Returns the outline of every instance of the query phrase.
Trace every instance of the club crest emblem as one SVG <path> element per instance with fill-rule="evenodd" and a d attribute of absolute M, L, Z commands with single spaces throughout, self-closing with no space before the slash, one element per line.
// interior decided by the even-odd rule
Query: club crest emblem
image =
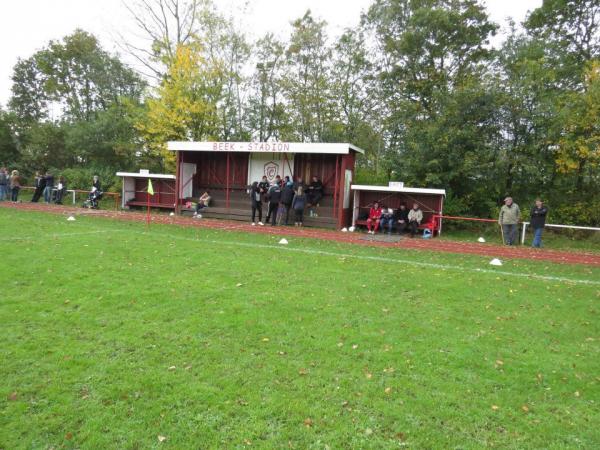
<path fill-rule="evenodd" d="M 264 165 L 264 174 L 269 182 L 273 182 L 279 171 L 279 165 L 273 161 L 270 161 Z"/>

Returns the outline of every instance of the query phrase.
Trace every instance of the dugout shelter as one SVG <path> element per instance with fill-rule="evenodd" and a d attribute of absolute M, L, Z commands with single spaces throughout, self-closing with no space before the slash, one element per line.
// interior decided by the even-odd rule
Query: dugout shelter
<path fill-rule="evenodd" d="M 254 181 L 260 181 L 264 174 L 271 183 L 278 174 L 282 179 L 287 175 L 294 181 L 301 179 L 307 186 L 315 175 L 324 184 L 324 196 L 319 205 L 317 218 L 305 216 L 305 225 L 338 228 L 349 225 L 352 217 L 351 186 L 354 175 L 356 155 L 364 153 L 362 149 L 348 143 L 243 142 L 203 142 L 173 141 L 168 143 L 168 150 L 176 153 L 176 211 L 186 211 L 185 204 L 196 200 L 205 191 L 209 191 L 211 198 L 210 207 L 203 211 L 203 217 L 248 221 L 250 217 L 250 198 L 247 191 Z"/>

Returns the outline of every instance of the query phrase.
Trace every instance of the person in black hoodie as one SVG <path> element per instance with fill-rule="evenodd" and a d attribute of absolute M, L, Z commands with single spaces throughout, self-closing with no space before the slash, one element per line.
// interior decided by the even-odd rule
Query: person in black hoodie
<path fill-rule="evenodd" d="M 282 192 L 281 188 L 279 184 L 276 183 L 272 186 L 271 186 L 267 194 L 268 202 L 268 211 L 266 220 L 268 223 L 271 218 L 272 227 L 276 225 L 277 216 L 277 212 L 281 199 Z"/>
<path fill-rule="evenodd" d="M 405 203 L 401 203 L 400 208 L 396 211 L 397 229 L 400 234 L 406 231 L 409 223 L 408 218 L 409 211 L 407 208 Z"/>
<path fill-rule="evenodd" d="M 38 172 L 36 172 L 34 181 L 35 185 L 35 189 L 31 202 L 38 202 L 43 193 L 46 186 L 46 178 Z"/>
<path fill-rule="evenodd" d="M 545 224 L 548 209 L 539 198 L 535 200 L 535 204 L 531 211 L 531 217 L 530 222 L 532 227 L 534 231 L 534 238 L 532 243 L 532 247 L 537 248 L 542 248 L 542 235 Z"/>
<path fill-rule="evenodd" d="M 263 176 L 261 182 L 258 183 L 258 187 L 261 195 L 261 201 L 264 203 L 268 203 L 267 196 L 268 191 L 270 186 L 268 180 L 266 176 Z"/>
<path fill-rule="evenodd" d="M 323 183 L 317 178 L 319 177 L 314 176 L 311 183 L 306 190 L 307 202 L 308 200 L 309 215 L 312 217 L 318 217 L 318 214 L 316 212 L 315 207 L 318 207 L 320 201 L 323 197 L 324 189 Z"/>
<path fill-rule="evenodd" d="M 293 184 L 291 182 L 285 184 L 282 191 L 281 198 L 281 202 L 285 209 L 285 225 L 288 225 L 290 209 L 291 209 L 294 196 Z"/>
<path fill-rule="evenodd" d="M 259 225 L 264 225 L 262 221 L 262 201 L 261 197 L 262 195 L 262 191 L 260 187 L 258 182 L 253 182 L 250 190 L 252 213 L 252 226 L 257 225 L 255 220 L 256 216 L 256 212 L 258 211 Z"/>

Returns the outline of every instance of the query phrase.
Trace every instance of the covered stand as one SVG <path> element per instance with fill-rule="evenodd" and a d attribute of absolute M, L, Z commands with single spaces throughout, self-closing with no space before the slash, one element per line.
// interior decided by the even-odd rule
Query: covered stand
<path fill-rule="evenodd" d="M 417 203 L 423 212 L 423 217 L 422 227 L 431 229 L 434 232 L 441 233 L 442 225 L 441 217 L 443 209 L 443 204 L 446 193 L 444 189 L 436 189 L 404 187 L 402 183 L 392 183 L 388 186 L 360 185 L 352 185 L 351 188 L 353 192 L 353 205 L 352 226 L 361 225 L 366 222 L 360 218 L 366 215 L 374 202 L 378 201 L 380 205 L 389 208 L 398 209 L 403 202 L 409 210 L 414 205 L 412 204 Z"/>
<path fill-rule="evenodd" d="M 139 173 L 121 172 L 117 172 L 116 175 L 123 178 L 122 187 L 122 208 L 128 208 L 132 206 L 147 206 L 149 202 L 150 207 L 170 209 L 175 209 L 176 203 L 176 196 L 175 194 L 176 176 L 167 174 L 153 174 L 141 169 Z M 153 188 L 155 194 L 149 198 L 147 194 L 148 182 L 149 178 L 152 182 Z"/>
<path fill-rule="evenodd" d="M 301 179 L 307 186 L 315 175 L 324 184 L 324 196 L 317 209 L 318 217 L 305 217 L 305 224 L 329 227 L 341 227 L 349 225 L 351 218 L 351 201 L 350 186 L 353 178 L 356 153 L 365 153 L 360 149 L 348 143 L 295 143 L 273 142 L 195 142 L 179 141 L 168 143 L 168 150 L 176 152 L 177 170 L 177 210 L 187 210 L 183 206 L 189 201 L 195 201 L 205 191 L 209 191 L 211 198 L 209 208 L 204 211 L 202 216 L 247 221 L 250 217 L 250 198 L 247 191 L 251 184 L 265 176 L 272 183 L 278 174 L 281 178 L 288 176 L 296 182 Z"/>

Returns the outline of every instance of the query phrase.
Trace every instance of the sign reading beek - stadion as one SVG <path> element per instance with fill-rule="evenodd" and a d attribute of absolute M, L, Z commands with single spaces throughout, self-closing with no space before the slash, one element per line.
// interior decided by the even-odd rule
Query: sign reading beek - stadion
<path fill-rule="evenodd" d="M 168 144 L 168 150 L 173 151 L 225 152 L 267 153 L 305 153 L 338 154 L 347 154 L 352 150 L 363 153 L 362 150 L 350 144 L 344 143 L 299 143 L 277 142 L 200 142 L 178 141 L 170 141 Z"/>

